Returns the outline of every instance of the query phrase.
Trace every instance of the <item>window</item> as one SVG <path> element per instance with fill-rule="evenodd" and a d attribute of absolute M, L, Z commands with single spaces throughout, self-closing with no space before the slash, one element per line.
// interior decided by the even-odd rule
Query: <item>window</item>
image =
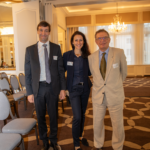
<path fill-rule="evenodd" d="M 130 44 L 131 42 L 131 38 L 127 38 L 127 44 Z"/>
<path fill-rule="evenodd" d="M 150 64 L 150 23 L 144 23 L 144 35 L 143 48 L 144 48 L 143 53 L 143 63 L 146 64 Z"/>
<path fill-rule="evenodd" d="M 131 24 L 127 25 L 127 30 L 123 32 L 118 34 L 119 33 L 110 33 L 110 36 L 111 40 L 110 45 L 111 47 L 115 47 L 123 49 L 126 56 L 127 63 L 128 65 L 133 64 L 134 64 L 134 54 L 132 55 L 131 51 L 135 52 L 134 51 L 134 49 L 132 49 L 132 48 L 134 44 L 132 40 L 133 36 L 133 25 L 129 25 Z M 102 29 L 104 29 L 108 31 L 109 33 L 108 26 L 99 26 L 98 25 L 97 30 Z"/>
<path fill-rule="evenodd" d="M 78 30 L 86 35 L 87 33 L 87 27 L 79 27 Z"/>
<path fill-rule="evenodd" d="M 131 51 L 130 53 L 131 49 L 127 49 L 127 51 L 126 55 L 131 55 Z"/>
<path fill-rule="evenodd" d="M 127 26 L 127 30 L 118 34 L 119 33 L 110 33 L 110 36 L 111 40 L 109 45 L 112 47 L 120 48 L 123 49 L 126 57 L 127 63 L 129 65 L 137 65 L 150 64 L 150 23 L 142 23 L 140 24 L 128 24 Z M 79 31 L 83 32 L 85 35 L 91 51 L 91 53 L 95 52 L 98 48 L 98 47 L 95 42 L 95 38 L 94 36 L 96 31 L 100 29 L 104 29 L 108 31 L 108 26 L 104 25 L 102 26 L 95 26 L 79 27 Z"/>

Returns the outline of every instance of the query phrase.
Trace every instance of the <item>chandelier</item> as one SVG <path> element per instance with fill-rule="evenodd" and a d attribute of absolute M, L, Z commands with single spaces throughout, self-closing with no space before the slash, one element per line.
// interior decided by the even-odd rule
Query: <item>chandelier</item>
<path fill-rule="evenodd" d="M 109 31 L 115 33 L 119 33 L 125 31 L 127 29 L 127 25 L 124 24 L 124 21 L 122 24 L 121 19 L 121 18 L 118 13 L 118 2 L 117 5 L 117 13 L 115 17 L 113 18 L 114 20 L 113 24 L 112 22 L 110 26 L 109 24 L 108 30 L 109 28 Z"/>

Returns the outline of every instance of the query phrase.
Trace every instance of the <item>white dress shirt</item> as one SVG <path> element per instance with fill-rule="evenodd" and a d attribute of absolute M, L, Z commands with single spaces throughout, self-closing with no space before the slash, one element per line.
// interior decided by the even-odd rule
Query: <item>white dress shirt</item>
<path fill-rule="evenodd" d="M 46 81 L 46 77 L 45 64 L 45 56 L 43 44 L 46 44 L 47 45 L 48 57 L 51 55 L 49 55 L 50 53 L 50 48 L 49 41 L 48 41 L 45 43 L 43 43 L 39 41 L 38 44 L 38 51 L 40 66 L 40 81 Z"/>

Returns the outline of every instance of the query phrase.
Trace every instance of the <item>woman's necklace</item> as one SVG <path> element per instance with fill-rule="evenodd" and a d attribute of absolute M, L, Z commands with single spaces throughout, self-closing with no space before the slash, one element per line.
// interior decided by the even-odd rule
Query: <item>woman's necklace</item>
<path fill-rule="evenodd" d="M 76 51 L 76 49 L 74 52 L 77 57 L 80 57 L 82 54 L 81 49 L 80 51 Z"/>
<path fill-rule="evenodd" d="M 78 57 L 82 55 L 80 54 L 74 54 Z"/>

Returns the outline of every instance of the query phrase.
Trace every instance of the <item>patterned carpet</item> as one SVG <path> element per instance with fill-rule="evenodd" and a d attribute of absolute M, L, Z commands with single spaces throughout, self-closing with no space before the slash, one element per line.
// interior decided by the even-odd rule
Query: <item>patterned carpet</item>
<path fill-rule="evenodd" d="M 124 81 L 125 96 L 128 97 L 135 97 L 133 96 L 138 97 L 136 96 L 143 97 L 150 97 L 150 79 L 149 77 L 146 77 L 142 78 L 126 78 L 125 83 Z"/>
<path fill-rule="evenodd" d="M 124 83 L 125 92 L 126 96 L 124 106 L 124 119 L 125 139 L 124 146 L 123 150 L 150 150 L 150 78 L 144 77 L 146 78 L 127 78 L 125 82 Z M 58 125 L 58 142 L 61 146 L 63 150 L 74 150 L 73 144 L 72 133 L 72 118 L 73 120 L 72 110 L 70 106 L 67 106 L 67 103 L 65 99 L 64 104 L 64 112 L 63 112 L 61 107 L 61 103 L 59 103 L 58 112 L 59 112 Z M 90 146 L 91 147 L 86 147 L 81 144 L 82 149 L 85 150 L 90 150 L 93 145 L 93 111 L 91 99 L 90 97 L 89 100 L 88 106 L 86 111 L 86 115 L 84 131 L 84 137 L 88 139 Z M 111 144 L 112 130 L 111 122 L 109 114 L 109 112 L 107 109 L 106 113 L 104 123 L 105 121 L 105 139 L 104 150 L 112 150 Z M 37 145 L 34 131 L 33 131 L 28 134 L 29 135 L 24 137 L 25 142 L 25 146 L 27 150 L 40 150 L 42 145 L 42 143 L 40 140 L 40 145 Z M 21 117 L 30 117 L 33 107 L 33 105 L 28 103 L 27 110 L 26 112 L 24 109 L 23 103 L 22 103 L 18 105 L 18 108 L 20 116 Z M 50 131 L 49 124 L 49 119 L 48 115 L 46 115 L 47 121 L 48 131 Z M 4 122 L 0 122 L 1 125 Z M 141 97 L 136 97 L 138 96 L 143 96 Z M 142 94 L 145 93 L 145 95 Z M 16 149 L 19 150 L 19 148 Z"/>

